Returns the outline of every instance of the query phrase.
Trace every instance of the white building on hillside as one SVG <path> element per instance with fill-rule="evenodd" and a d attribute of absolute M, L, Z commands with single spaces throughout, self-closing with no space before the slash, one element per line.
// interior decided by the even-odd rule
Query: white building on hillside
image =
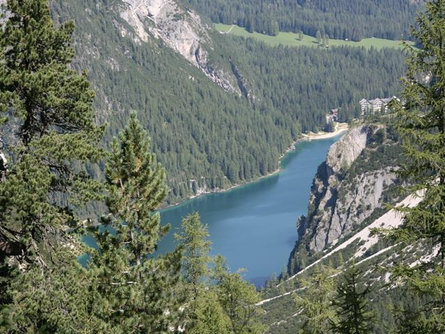
<path fill-rule="evenodd" d="M 366 114 L 370 114 L 381 113 L 379 112 L 386 113 L 388 110 L 388 106 L 387 108 L 388 103 L 394 99 L 400 100 L 395 96 L 388 98 L 378 98 L 371 100 L 363 99 L 359 101 L 362 116 Z"/>

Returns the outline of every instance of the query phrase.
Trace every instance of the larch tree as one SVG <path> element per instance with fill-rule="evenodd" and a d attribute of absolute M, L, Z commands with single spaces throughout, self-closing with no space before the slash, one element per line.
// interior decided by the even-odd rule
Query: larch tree
<path fill-rule="evenodd" d="M 210 281 L 210 273 L 209 266 L 211 265 L 212 259 L 210 255 L 211 242 L 208 240 L 209 234 L 207 227 L 200 220 L 199 213 L 193 213 L 183 219 L 180 233 L 175 235 L 176 238 L 182 251 L 182 288 L 186 301 L 184 309 L 185 316 L 184 327 L 188 333 L 200 334 L 204 333 L 227 334 L 231 333 L 229 318 L 223 309 L 220 303 L 216 292 L 217 286 Z"/>
<path fill-rule="evenodd" d="M 253 285 L 245 281 L 239 273 L 230 273 L 226 265 L 225 260 L 222 256 L 217 256 L 215 260 L 215 265 L 212 276 L 214 280 L 216 292 L 220 304 L 230 322 L 231 333 L 236 334 L 245 334 L 243 333 L 257 334 L 264 333 L 266 328 L 258 319 L 261 309 L 255 304 L 260 301 L 260 296 Z"/>
<path fill-rule="evenodd" d="M 209 288 L 205 294 L 200 294 L 194 302 L 195 303 L 194 312 L 194 319 L 193 323 L 187 323 L 185 327 L 187 333 L 194 334 L 234 334 L 231 330 L 231 323 L 229 318 L 223 309 L 214 290 L 214 289 Z"/>
<path fill-rule="evenodd" d="M 310 277 L 304 277 L 299 280 L 299 286 L 300 290 L 294 294 L 294 300 L 298 310 L 298 318 L 301 323 L 301 327 L 298 333 L 331 333 L 331 328 L 332 324 L 337 322 L 337 316 L 333 307 L 333 300 L 335 293 L 335 282 L 333 276 L 336 272 L 331 268 L 322 266 L 316 268 L 310 275 Z"/>

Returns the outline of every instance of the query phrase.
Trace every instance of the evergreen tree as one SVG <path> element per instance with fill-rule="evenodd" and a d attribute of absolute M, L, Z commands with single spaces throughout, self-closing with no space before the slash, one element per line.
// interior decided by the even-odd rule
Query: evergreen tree
<path fill-rule="evenodd" d="M 338 319 L 338 322 L 334 324 L 332 328 L 335 333 L 350 334 L 356 334 L 371 333 L 372 331 L 371 326 L 372 316 L 368 310 L 368 302 L 367 297 L 370 291 L 368 287 L 361 287 L 359 280 L 360 271 L 354 266 L 344 274 L 343 280 L 340 281 L 337 286 L 337 294 L 333 300 L 333 305 L 336 306 L 336 311 Z"/>
<path fill-rule="evenodd" d="M 302 31 L 300 29 L 298 32 L 298 38 L 301 42 L 303 40 L 304 36 Z"/>
<path fill-rule="evenodd" d="M 121 133 L 118 140 L 113 141 L 111 154 L 106 166 L 106 177 L 109 188 L 109 195 L 107 199 L 107 205 L 113 217 L 113 224 L 117 226 L 122 237 L 133 257 L 131 262 L 138 265 L 142 263 L 146 256 L 154 252 L 159 238 L 167 231 L 168 227 L 161 227 L 159 213 L 154 213 L 162 204 L 167 194 L 168 189 L 165 183 L 166 176 L 164 168 L 156 161 L 155 153 L 150 152 L 150 142 L 146 133 L 136 118 L 136 114 L 132 113 L 126 127 Z"/>
<path fill-rule="evenodd" d="M 91 297 L 89 287 L 91 280 L 90 273 L 78 263 L 71 247 L 62 246 L 52 250 L 53 265 L 49 268 L 43 268 L 37 265 L 31 265 L 26 271 L 22 272 L 10 282 L 9 290 L 10 300 L 7 304 L 2 305 L 0 315 L 0 332 L 5 333 L 97 333 L 98 327 L 88 308 L 88 302 Z"/>
<path fill-rule="evenodd" d="M 182 221 L 182 232 L 174 237 L 179 241 L 182 248 L 183 260 L 183 275 L 186 283 L 188 283 L 193 289 L 194 294 L 197 294 L 200 285 L 205 277 L 208 276 L 208 266 L 211 259 L 209 255 L 211 243 L 208 239 L 209 235 L 207 227 L 201 223 L 198 212 L 185 217 Z"/>
<path fill-rule="evenodd" d="M 404 81 L 403 103 L 395 102 L 391 105 L 397 112 L 398 126 L 404 140 L 404 147 L 408 162 L 403 168 L 401 174 L 415 185 L 409 191 L 414 192 L 418 191 L 423 197 L 416 207 L 399 209 L 405 214 L 402 226 L 387 233 L 396 240 L 410 244 L 428 240 L 437 251 L 438 256 L 426 264 L 420 264 L 413 267 L 401 266 L 397 268 L 395 277 L 403 277 L 413 290 L 433 300 L 424 307 L 425 314 L 429 320 L 429 324 L 425 328 L 425 332 L 443 332 L 445 328 L 445 165 L 445 0 L 434 0 L 426 3 L 426 11 L 417 18 L 417 29 L 413 30 L 413 35 L 420 45 L 419 49 L 409 47 L 408 71 Z"/>
<path fill-rule="evenodd" d="M 51 251 L 51 240 L 62 238 L 68 226 L 74 227 L 78 220 L 71 209 L 93 198 L 98 198 L 99 185 L 77 169 L 72 168 L 74 163 L 96 161 L 103 156 L 99 144 L 104 130 L 94 125 L 92 107 L 94 94 L 85 75 L 79 75 L 68 66 L 72 59 L 71 37 L 74 27 L 72 22 L 63 23 L 56 29 L 51 19 L 47 0 L 8 0 L 3 10 L 3 16 L 0 25 L 0 108 L 3 123 L 11 122 L 17 129 L 17 136 L 8 151 L 14 158 L 5 178 L 0 184 L 0 243 L 3 257 L 12 256 L 21 262 L 33 263 L 38 262 L 45 267 Z M 4 17 L 6 10 L 9 17 Z"/>
<path fill-rule="evenodd" d="M 277 21 L 273 20 L 271 23 L 271 27 L 269 35 L 273 36 L 277 36 L 279 33 L 279 25 Z"/>
<path fill-rule="evenodd" d="M 0 21 L 0 108 L 3 130 L 13 138 L 12 129 L 17 130 L 14 139 L 6 141 L 6 150 L 11 157 L 0 181 L 0 250 L 2 284 L 1 299 L 0 332 L 70 332 L 71 327 L 88 322 L 85 317 L 75 318 L 70 315 L 85 315 L 77 305 L 84 296 L 81 277 L 82 269 L 75 263 L 76 257 L 72 249 L 78 250 L 82 248 L 73 232 L 79 220 L 71 209 L 93 198 L 98 198 L 99 185 L 72 165 L 99 159 L 103 155 L 98 145 L 104 129 L 96 128 L 93 121 L 92 104 L 94 96 L 84 75 L 79 75 L 68 67 L 74 54 L 71 46 L 72 22 L 64 23 L 57 28 L 52 24 L 47 1 L 22 1 L 8 0 L 2 9 L 2 17 Z"/>
<path fill-rule="evenodd" d="M 329 35 L 327 34 L 326 33 L 323 37 L 323 46 L 328 48 L 329 46 Z"/>
<path fill-rule="evenodd" d="M 408 61 L 408 69 L 407 76 L 404 80 L 403 107 L 400 102 L 393 105 L 397 110 L 399 119 L 399 129 L 403 136 L 405 152 L 410 163 L 403 167 L 402 175 L 415 183 L 414 191 L 425 190 L 424 197 L 420 204 L 413 208 L 402 210 L 406 213 L 403 226 L 397 230 L 396 237 L 408 240 L 417 240 L 427 238 L 439 246 L 439 256 L 441 260 L 441 266 L 445 269 L 445 121 L 445 32 L 445 1 L 439 0 L 427 3 L 427 12 L 419 16 L 417 21 L 419 28 L 413 31 L 413 35 L 421 45 L 420 49 L 409 48 L 411 55 Z"/>
<path fill-rule="evenodd" d="M 261 299 L 254 286 L 244 280 L 239 273 L 229 273 L 224 260 L 220 255 L 215 260 L 215 266 L 213 276 L 216 286 L 216 291 L 220 304 L 230 321 L 230 326 L 232 334 L 245 334 L 243 333 L 259 334 L 265 332 L 265 326 L 260 323 L 257 319 L 260 309 L 255 304 Z"/>
<path fill-rule="evenodd" d="M 62 264 L 73 263 L 76 259 L 72 251 L 67 251 L 66 244 L 75 249 L 82 249 L 75 233 L 80 220 L 75 210 L 91 199 L 100 199 L 101 188 L 98 182 L 92 181 L 81 169 L 72 167 L 103 158 L 99 145 L 104 129 L 94 125 L 92 106 L 94 95 L 84 73 L 80 75 L 68 67 L 72 59 L 71 37 L 74 27 L 72 22 L 63 23 L 57 27 L 53 26 L 47 2 L 43 0 L 9 0 L 2 6 L 0 22 L 0 106 L 2 133 L 8 134 L 4 149 L 9 156 L 7 169 L 2 171 L 0 183 L 0 228 L 1 322 L 5 329 L 20 331 L 37 332 L 39 328 L 52 332 L 64 327 L 68 322 L 61 319 L 67 312 L 61 305 L 60 301 L 69 299 L 60 286 L 68 280 L 62 269 L 56 276 L 54 268 L 67 268 Z"/>
<path fill-rule="evenodd" d="M 182 222 L 182 231 L 176 237 L 180 243 L 180 247 L 183 253 L 183 290 L 187 301 L 184 311 L 186 318 L 184 327 L 188 333 L 223 333 L 262 333 L 264 326 L 256 319 L 259 309 L 254 304 L 259 300 L 259 295 L 256 291 L 254 286 L 244 281 L 240 275 L 229 273 L 225 265 L 225 260 L 220 256 L 215 258 L 213 271 L 208 270 L 213 261 L 209 255 L 211 243 L 207 239 L 209 235 L 206 226 L 201 223 L 197 212 L 184 218 Z"/>
<path fill-rule="evenodd" d="M 213 296 L 210 292 L 211 288 L 206 284 L 209 273 L 208 267 L 212 258 L 209 255 L 211 243 L 208 239 L 209 234 L 206 226 L 201 223 L 198 212 L 185 217 L 182 221 L 182 229 L 180 234 L 175 234 L 175 238 L 179 241 L 182 252 L 182 267 L 183 289 L 187 303 L 184 311 L 186 316 L 185 326 L 188 331 L 195 331 L 197 334 L 199 330 L 205 331 L 208 312 L 220 312 L 221 316 L 215 315 L 208 321 L 223 321 L 224 316 L 221 307 L 214 304 L 219 302 L 213 298 L 207 301 L 206 296 Z"/>
<path fill-rule="evenodd" d="M 302 290 L 294 296 L 295 303 L 299 311 L 299 318 L 302 323 L 301 329 L 298 333 L 319 333 L 321 334 L 330 333 L 331 324 L 336 322 L 337 318 L 336 314 L 332 306 L 332 302 L 334 298 L 335 290 L 335 284 L 334 280 L 331 276 L 336 273 L 332 269 L 324 267 L 316 268 L 309 278 L 303 278 L 299 280 L 299 286 Z"/>
<path fill-rule="evenodd" d="M 103 228 L 94 227 L 98 250 L 93 252 L 88 268 L 93 278 L 90 289 L 90 311 L 95 320 L 98 331 L 125 333 L 133 332 L 144 333 L 168 332 L 170 328 L 179 328 L 183 314 L 180 310 L 184 303 L 178 291 L 178 285 L 181 263 L 179 250 L 167 255 L 153 257 L 159 237 L 166 233 L 167 227 L 160 227 L 160 214 L 156 212 L 168 193 L 165 184 L 165 171 L 156 161 L 155 155 L 149 151 L 150 143 L 145 132 L 137 120 L 133 112 L 127 126 L 113 143 L 112 152 L 106 167 L 106 177 L 109 189 L 107 203 L 111 215 L 105 219 Z"/>
<path fill-rule="evenodd" d="M 424 191 L 424 195 L 420 204 L 413 208 L 401 209 L 405 214 L 403 226 L 396 230 L 393 234 L 395 238 L 406 241 L 420 240 L 427 238 L 439 247 L 438 254 L 440 258 L 442 268 L 445 268 L 445 120 L 444 102 L 445 98 L 445 36 L 445 2 L 441 0 L 427 2 L 427 12 L 419 16 L 418 21 L 419 29 L 412 32 L 421 45 L 420 49 L 409 48 L 411 56 L 408 60 L 408 69 L 407 76 L 404 81 L 403 105 L 396 101 L 391 105 L 397 110 L 398 122 L 398 128 L 403 136 L 405 153 L 409 159 L 407 164 L 403 166 L 402 175 L 415 184 L 409 191 Z"/>
<path fill-rule="evenodd" d="M 204 294 L 200 294 L 195 301 L 195 317 L 196 319 L 193 326 L 186 325 L 186 332 L 193 334 L 232 334 L 231 330 L 230 321 L 220 304 L 214 289 L 210 288 Z"/>

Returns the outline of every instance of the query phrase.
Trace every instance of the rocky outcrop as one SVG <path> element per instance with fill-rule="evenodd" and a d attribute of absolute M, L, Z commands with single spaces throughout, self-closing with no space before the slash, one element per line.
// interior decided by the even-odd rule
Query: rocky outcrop
<path fill-rule="evenodd" d="M 313 235 L 309 246 L 311 251 L 318 252 L 337 242 L 339 238 L 353 231 L 354 227 L 358 225 L 370 216 L 376 208 L 381 208 L 383 204 L 383 190 L 394 184 L 396 177 L 393 167 L 388 167 L 377 170 L 374 170 L 357 176 L 352 179 L 353 189 L 349 184 L 339 183 L 338 175 L 332 175 L 330 182 L 326 187 L 326 192 L 322 188 L 320 192 L 313 194 L 314 197 L 321 196 L 317 210 L 311 217 L 311 224 L 315 224 L 318 226 L 312 231 Z M 316 179 L 313 184 L 319 184 L 320 180 Z"/>
<path fill-rule="evenodd" d="M 201 69 L 207 77 L 227 91 L 240 93 L 233 74 L 226 73 L 221 69 L 217 69 L 215 65 L 210 64 L 209 59 L 209 53 L 206 49 L 211 49 L 211 40 L 207 32 L 209 28 L 202 23 L 200 17 L 193 11 L 184 9 L 177 4 L 174 0 L 122 0 L 125 5 L 121 10 L 120 15 L 133 29 L 136 35 L 134 39 L 136 43 L 148 42 L 150 38 L 160 39 L 167 45 L 195 66 Z M 123 27 L 121 27 L 121 33 L 124 37 L 130 33 Z"/>
<path fill-rule="evenodd" d="M 347 170 L 358 157 L 366 146 L 368 142 L 368 137 L 372 131 L 369 126 L 365 125 L 351 130 L 337 142 L 332 145 L 328 152 L 326 160 L 326 166 L 331 169 L 330 174 L 338 174 L 343 170 Z"/>
<path fill-rule="evenodd" d="M 302 268 L 298 264 L 300 258 L 304 257 L 306 262 L 324 250 L 336 244 L 341 238 L 345 237 L 360 226 L 378 210 L 383 210 L 387 199 L 387 194 L 398 180 L 396 175 L 397 165 L 397 154 L 398 146 L 394 138 L 388 136 L 386 127 L 379 125 L 362 125 L 351 130 L 330 148 L 325 162 L 320 165 L 312 185 L 309 207 L 307 215 L 300 218 L 298 231 L 299 239 L 290 259 L 290 274 Z"/>

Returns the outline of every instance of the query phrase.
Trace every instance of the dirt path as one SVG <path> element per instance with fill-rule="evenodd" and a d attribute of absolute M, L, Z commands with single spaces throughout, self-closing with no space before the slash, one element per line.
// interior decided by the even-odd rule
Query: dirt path
<path fill-rule="evenodd" d="M 224 31 L 220 31 L 221 34 L 229 34 L 235 26 L 236 25 L 232 25 L 229 29 L 230 30 Z"/>

